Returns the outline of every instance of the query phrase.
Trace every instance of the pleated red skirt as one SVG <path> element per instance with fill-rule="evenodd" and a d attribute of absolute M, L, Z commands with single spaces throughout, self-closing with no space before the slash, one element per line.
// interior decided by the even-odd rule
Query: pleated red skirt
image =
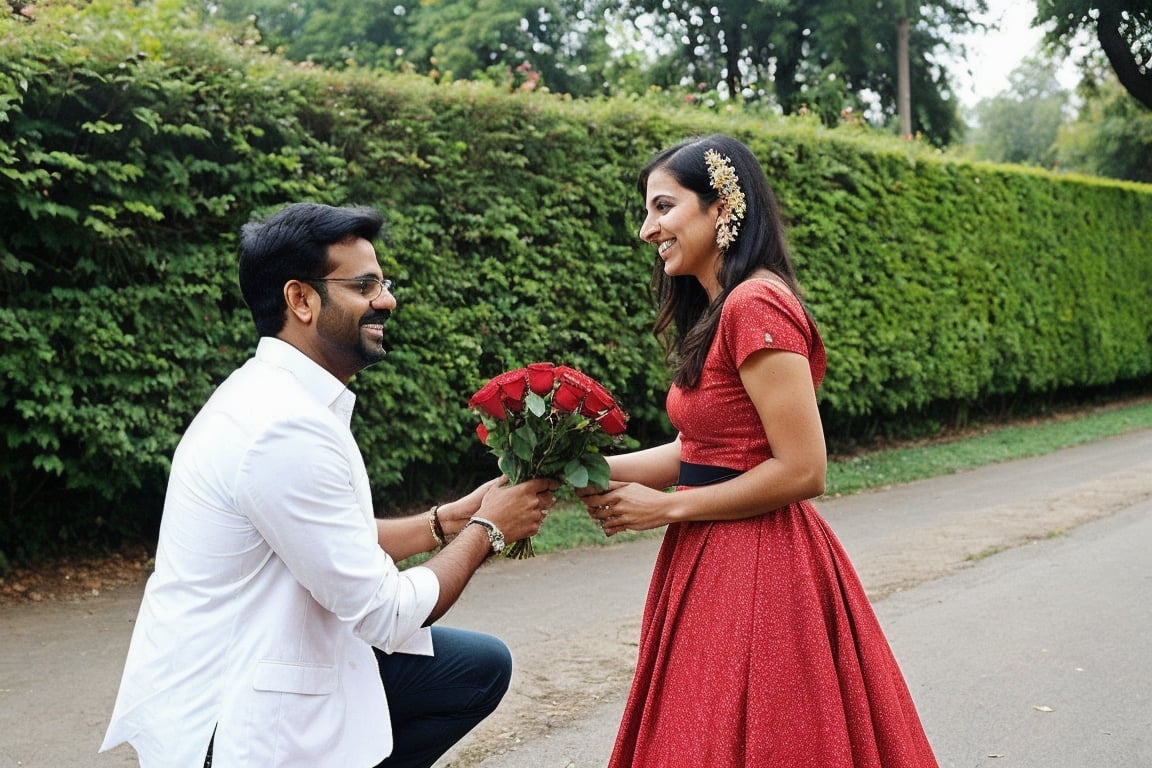
<path fill-rule="evenodd" d="M 830 528 L 809 502 L 802 502 L 755 518 L 729 522 L 685 523 L 670 525 L 657 560 L 645 610 L 636 672 L 609 768 L 936 768 L 936 762 L 900 669 L 849 559 Z"/>

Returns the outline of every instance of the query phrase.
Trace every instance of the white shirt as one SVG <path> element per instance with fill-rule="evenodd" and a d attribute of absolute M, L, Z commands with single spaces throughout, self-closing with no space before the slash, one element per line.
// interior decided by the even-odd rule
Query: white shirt
<path fill-rule="evenodd" d="M 374 765 L 392 751 L 386 699 L 371 645 L 388 652 L 432 654 L 430 631 L 422 627 L 439 597 L 438 579 L 427 567 L 400 570 L 379 546 L 367 473 L 348 425 L 356 398 L 341 382 L 289 344 L 265 336 L 253 357 L 217 389 L 190 425 L 174 455 L 157 550 L 155 573 L 149 578 L 129 650 L 121 686 L 102 751 L 128 740 L 137 751 L 142 767 L 200 768 L 215 729 L 214 763 L 227 768 L 242 766 L 333 768 Z"/>

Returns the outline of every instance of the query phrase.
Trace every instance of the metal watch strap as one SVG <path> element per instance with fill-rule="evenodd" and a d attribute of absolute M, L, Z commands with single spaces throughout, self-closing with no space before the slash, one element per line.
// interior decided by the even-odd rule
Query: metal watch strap
<path fill-rule="evenodd" d="M 472 516 L 469 520 L 469 526 L 474 523 L 482 526 L 487 529 L 489 543 L 493 554 L 500 554 L 505 547 L 505 539 L 501 530 L 491 520 L 477 516 Z"/>

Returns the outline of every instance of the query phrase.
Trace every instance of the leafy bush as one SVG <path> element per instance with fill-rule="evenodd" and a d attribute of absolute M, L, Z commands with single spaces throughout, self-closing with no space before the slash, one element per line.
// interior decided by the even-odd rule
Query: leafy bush
<path fill-rule="evenodd" d="M 439 87 L 426 80 L 293 66 L 184 15 L 177 4 L 95 0 L 82 8 L 40 4 L 35 23 L 13 15 L 0 23 L 0 198 L 9 214 L 0 220 L 0 411 L 5 451 L 0 458 L 0 552 L 19 562 L 80 543 L 103 544 L 149 535 L 159 516 L 169 458 L 185 425 L 217 384 L 250 353 L 256 342 L 235 282 L 236 233 L 246 220 L 297 200 L 372 205 L 387 212 L 389 235 L 379 254 L 401 304 L 388 328 L 393 354 L 353 382 L 360 402 L 355 425 L 384 514 L 418 503 L 495 471 L 473 436 L 466 396 L 493 374 L 541 359 L 572 365 L 600 379 L 629 410 L 632 435 L 647 443 L 670 435 L 662 410 L 668 375 L 650 329 L 653 313 L 646 282 L 655 256 L 637 241 L 635 173 L 653 151 L 689 134 L 723 131 L 746 139 L 764 163 L 793 223 L 791 236 L 802 281 L 829 347 L 830 370 L 821 398 L 828 430 L 837 435 L 923 417 L 943 405 L 1145 379 L 1152 373 L 1152 263 L 1148 251 L 1152 196 L 1145 187 L 946 162 L 925 147 L 752 116 L 679 112 L 638 101 L 572 102 L 464 83 Z"/>

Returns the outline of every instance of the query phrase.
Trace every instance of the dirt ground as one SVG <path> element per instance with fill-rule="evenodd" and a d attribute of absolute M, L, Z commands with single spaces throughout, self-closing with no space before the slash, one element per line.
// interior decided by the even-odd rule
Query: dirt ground
<path fill-rule="evenodd" d="M 153 559 L 149 552 L 140 547 L 111 555 L 67 558 L 40 568 L 17 568 L 0 578 L 0 605 L 64 601 L 74 602 L 87 597 L 96 597 L 106 590 L 142 584 L 151 571 Z"/>

